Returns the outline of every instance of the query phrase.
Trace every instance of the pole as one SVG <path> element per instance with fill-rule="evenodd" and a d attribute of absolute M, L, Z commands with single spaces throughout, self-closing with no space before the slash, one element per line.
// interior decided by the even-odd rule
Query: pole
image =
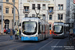
<path fill-rule="evenodd" d="M 2 13 L 1 17 L 2 15 L 1 20 L 1 32 L 3 35 L 3 2 L 1 5 L 1 15 Z M 4 0 L 2 0 L 2 1 L 3 1 Z"/>
<path fill-rule="evenodd" d="M 14 9 L 13 17 L 14 25 L 14 31 L 15 29 L 15 6 L 14 8 L 15 4 L 15 0 L 13 1 L 14 7 L 13 5 Z"/>

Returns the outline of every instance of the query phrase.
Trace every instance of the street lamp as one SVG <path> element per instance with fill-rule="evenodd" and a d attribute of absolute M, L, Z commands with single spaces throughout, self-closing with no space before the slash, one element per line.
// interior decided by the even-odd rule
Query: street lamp
<path fill-rule="evenodd" d="M 13 1 L 14 7 L 13 5 L 14 9 L 13 17 L 14 21 L 14 31 L 15 29 L 15 6 L 14 8 L 15 4 L 15 0 Z"/>

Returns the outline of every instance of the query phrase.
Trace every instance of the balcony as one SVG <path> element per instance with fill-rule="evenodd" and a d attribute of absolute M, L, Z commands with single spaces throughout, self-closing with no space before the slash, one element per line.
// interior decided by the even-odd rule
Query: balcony
<path fill-rule="evenodd" d="M 29 13 L 29 9 L 25 9 L 24 8 L 23 13 Z"/>
<path fill-rule="evenodd" d="M 53 10 L 48 10 L 48 14 L 53 14 L 54 13 Z"/>

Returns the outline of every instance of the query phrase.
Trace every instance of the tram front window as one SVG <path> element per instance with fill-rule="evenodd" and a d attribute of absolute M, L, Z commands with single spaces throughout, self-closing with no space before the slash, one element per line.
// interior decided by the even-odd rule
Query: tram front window
<path fill-rule="evenodd" d="M 55 25 L 54 28 L 54 32 L 58 34 L 62 33 L 63 31 L 63 26 L 57 25 Z"/>
<path fill-rule="evenodd" d="M 23 33 L 27 35 L 31 35 L 35 34 L 37 29 L 37 25 L 36 22 L 30 21 L 26 21 L 22 23 L 22 26 L 23 30 L 22 28 Z"/>

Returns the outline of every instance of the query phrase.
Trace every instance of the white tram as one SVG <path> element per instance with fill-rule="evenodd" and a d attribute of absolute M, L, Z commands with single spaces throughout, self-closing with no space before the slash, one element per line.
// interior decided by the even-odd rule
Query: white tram
<path fill-rule="evenodd" d="M 49 26 L 48 22 L 45 21 L 35 17 L 25 17 L 27 18 L 23 18 L 21 22 L 21 29 L 22 27 L 21 32 L 21 41 L 39 41 L 49 37 Z"/>
<path fill-rule="evenodd" d="M 66 30 L 65 25 L 63 22 L 55 22 L 53 27 L 53 31 L 52 36 L 53 38 L 58 37 L 59 37 L 62 38 L 60 37 L 64 38 L 66 34 Z"/>

